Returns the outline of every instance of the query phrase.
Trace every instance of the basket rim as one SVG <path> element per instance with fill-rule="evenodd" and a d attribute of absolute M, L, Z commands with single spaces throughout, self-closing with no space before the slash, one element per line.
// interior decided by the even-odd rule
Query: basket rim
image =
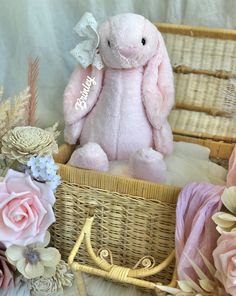
<path fill-rule="evenodd" d="M 100 190 L 108 191 L 116 193 L 123 194 L 127 195 L 131 197 L 140 196 L 145 199 L 154 200 L 158 200 L 159 202 L 163 202 L 173 204 L 177 203 L 178 196 L 182 189 L 181 187 L 174 186 L 166 184 L 160 184 L 147 181 L 143 180 L 136 179 L 125 176 L 112 175 L 107 173 L 73 167 L 66 164 L 57 163 L 59 169 L 59 173 L 63 181 L 68 182 L 71 184 L 78 184 L 81 186 L 86 186 L 96 188 Z"/>
<path fill-rule="evenodd" d="M 155 26 L 163 33 L 177 34 L 190 36 L 193 37 L 218 38 L 217 39 L 231 40 L 236 41 L 236 30 L 234 29 L 215 28 L 200 26 L 179 25 L 171 23 L 166 23 L 154 22 Z"/>
<path fill-rule="evenodd" d="M 110 191 L 115 193 L 124 194 L 132 197 L 141 196 L 145 199 L 158 200 L 158 201 L 173 204 L 177 203 L 178 196 L 182 189 L 181 187 L 165 184 L 160 184 L 138 179 L 135 179 L 127 176 L 113 175 L 107 173 L 73 167 L 65 164 L 69 159 L 72 152 L 76 145 L 62 144 L 59 149 L 59 154 L 53 156 L 59 168 L 59 173 L 63 181 L 82 186 L 86 186 L 99 189 L 99 190 Z M 218 141 L 218 142 L 210 140 L 193 138 L 181 135 L 176 135 L 174 140 L 198 144 L 209 148 L 212 152 L 211 157 L 220 158 L 228 160 L 235 145 Z"/>

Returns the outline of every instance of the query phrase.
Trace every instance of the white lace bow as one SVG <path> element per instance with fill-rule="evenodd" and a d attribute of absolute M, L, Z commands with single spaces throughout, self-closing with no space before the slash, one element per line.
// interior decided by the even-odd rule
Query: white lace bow
<path fill-rule="evenodd" d="M 99 40 L 99 35 L 97 31 L 98 25 L 94 17 L 90 12 L 86 12 L 77 24 L 74 29 L 77 34 L 84 39 L 72 50 L 71 49 L 71 54 L 76 58 L 79 63 L 83 68 L 87 68 L 89 65 L 93 65 L 100 71 L 104 66 L 102 61 L 101 56 L 98 51 Z"/>

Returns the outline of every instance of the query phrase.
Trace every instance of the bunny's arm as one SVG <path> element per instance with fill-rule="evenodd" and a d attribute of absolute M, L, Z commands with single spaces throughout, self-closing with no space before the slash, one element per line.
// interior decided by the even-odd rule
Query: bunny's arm
<path fill-rule="evenodd" d="M 67 86 L 64 93 L 64 110 L 65 130 L 64 134 L 66 142 L 72 144 L 76 143 L 81 133 L 83 126 L 85 116 L 90 112 L 96 103 L 100 93 L 102 87 L 103 79 L 103 71 L 91 66 L 85 69 L 78 66 L 73 73 Z M 86 84 L 86 80 L 89 76 L 95 83 L 90 82 L 90 88 Z M 86 96 L 82 95 L 86 93 Z M 83 103 L 80 103 L 82 99 Z M 78 99 L 83 98 L 80 100 Z"/>
<path fill-rule="evenodd" d="M 149 62 L 144 72 L 142 92 L 143 92 L 143 103 L 149 120 L 152 126 L 157 129 L 161 128 L 163 123 L 165 123 L 170 112 L 174 104 L 174 89 L 173 74 L 171 65 L 169 61 L 168 55 L 166 51 L 164 51 L 162 61 L 158 62 L 159 58 L 156 54 Z"/>

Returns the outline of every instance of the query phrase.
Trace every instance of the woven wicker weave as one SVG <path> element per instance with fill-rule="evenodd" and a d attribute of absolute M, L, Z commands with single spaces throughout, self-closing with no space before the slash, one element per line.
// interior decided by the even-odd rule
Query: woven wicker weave
<path fill-rule="evenodd" d="M 174 247 L 175 208 L 180 188 L 160 185 L 142 181 L 74 168 L 65 165 L 74 149 L 73 146 L 63 145 L 55 159 L 60 164 L 60 172 L 63 181 L 56 194 L 57 198 L 55 209 L 57 222 L 52 229 L 52 236 L 53 244 L 61 251 L 63 259 L 68 256 L 81 230 L 86 218 L 89 206 L 96 205 L 94 222 L 91 239 L 95 251 L 103 247 L 109 247 L 112 253 L 115 264 L 132 268 L 143 255 L 152 255 L 158 264 L 166 258 Z M 218 162 L 227 162 L 236 141 L 235 122 L 225 112 L 224 106 L 228 99 L 224 91 L 230 87 L 230 78 L 235 77 L 236 63 L 236 30 L 221 30 L 162 24 L 157 25 L 163 33 L 175 73 L 176 93 L 176 106 L 170 116 L 170 122 L 177 141 L 183 141 L 201 144 L 211 149 L 211 157 Z M 151 280 L 160 281 L 166 284 L 171 280 L 174 264 L 152 278 Z M 94 266 L 93 262 L 82 247 L 76 260 L 87 267 L 87 272 L 92 270 L 88 265 Z M 114 274 L 111 279 L 116 279 Z"/>
<path fill-rule="evenodd" d="M 123 266 L 131 267 L 135 265 L 143 256 L 148 255 L 152 256 L 156 259 L 156 263 L 161 263 L 171 252 L 174 248 L 175 214 L 176 200 L 179 192 L 178 188 L 159 186 L 150 183 L 119 177 L 114 177 L 104 174 L 100 174 L 93 172 L 74 169 L 69 169 L 65 166 L 61 166 L 60 171 L 65 181 L 59 188 L 56 195 L 60 197 L 60 202 L 57 202 L 55 209 L 57 222 L 54 227 L 53 232 L 53 244 L 58 247 L 64 258 L 67 257 L 71 249 L 73 243 L 78 236 L 84 223 L 90 205 L 96 205 L 95 216 L 95 222 L 92 233 L 92 241 L 95 251 L 103 247 L 108 247 L 112 253 L 114 262 Z M 173 270 L 173 263 L 154 279 L 166 283 L 171 279 Z M 84 248 L 82 248 L 77 258 L 78 262 L 86 263 L 94 267 L 94 264 L 86 252 Z M 140 195 L 149 198 L 149 200 L 141 199 Z M 75 183 L 71 183 L 71 177 L 77 180 Z"/>
<path fill-rule="evenodd" d="M 183 74 L 175 74 L 176 103 L 175 108 L 182 109 L 200 111 L 205 112 L 211 115 L 219 115 L 223 113 L 222 109 L 225 104 L 225 108 L 227 108 L 227 96 L 224 96 L 224 92 L 231 88 L 232 83 L 227 79 L 222 79 L 214 77 L 201 74 L 200 75 L 194 74 L 189 73 L 189 75 Z"/>

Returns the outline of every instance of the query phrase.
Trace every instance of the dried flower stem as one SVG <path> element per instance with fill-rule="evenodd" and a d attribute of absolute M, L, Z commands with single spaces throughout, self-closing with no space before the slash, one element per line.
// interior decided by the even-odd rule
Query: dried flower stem
<path fill-rule="evenodd" d="M 39 71 L 39 58 L 37 58 L 34 60 L 31 59 L 33 58 L 30 58 L 28 64 L 28 83 L 30 95 L 29 102 L 28 125 L 32 125 L 31 126 L 35 125 L 36 121 L 36 112 L 38 95 L 37 88 L 37 82 Z"/>

